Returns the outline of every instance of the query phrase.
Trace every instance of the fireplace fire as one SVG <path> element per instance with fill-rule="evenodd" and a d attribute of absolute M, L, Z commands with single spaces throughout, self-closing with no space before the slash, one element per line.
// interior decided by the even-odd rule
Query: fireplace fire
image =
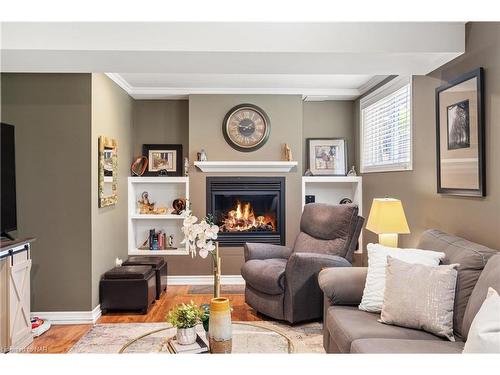
<path fill-rule="evenodd" d="M 228 212 L 227 215 L 223 220 L 221 227 L 221 232 L 235 232 L 258 231 L 268 231 L 272 232 L 276 230 L 276 219 L 271 215 L 262 215 L 256 216 L 250 202 L 241 203 L 240 201 L 237 201 L 236 207 Z"/>
<path fill-rule="evenodd" d="M 215 223 L 220 229 L 218 239 L 220 246 L 241 246 L 247 242 L 260 242 L 285 245 L 285 177 L 230 177 L 207 177 L 207 213 L 212 215 Z"/>

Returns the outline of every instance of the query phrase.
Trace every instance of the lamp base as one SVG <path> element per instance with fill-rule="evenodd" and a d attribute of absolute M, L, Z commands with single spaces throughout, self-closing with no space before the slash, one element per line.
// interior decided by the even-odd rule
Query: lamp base
<path fill-rule="evenodd" d="M 396 233 L 391 233 L 389 234 L 380 234 L 378 235 L 379 239 L 379 244 L 389 247 L 398 247 L 398 234 Z"/>

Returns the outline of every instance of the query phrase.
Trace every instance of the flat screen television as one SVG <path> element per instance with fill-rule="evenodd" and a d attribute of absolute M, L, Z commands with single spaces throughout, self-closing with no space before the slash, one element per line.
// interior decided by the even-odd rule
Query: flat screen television
<path fill-rule="evenodd" d="M 13 239 L 6 233 L 17 229 L 16 195 L 15 161 L 15 135 L 14 126 L 2 123 L 1 124 L 1 189 L 0 193 L 1 197 L 1 216 L 0 227 L 1 235 Z"/>

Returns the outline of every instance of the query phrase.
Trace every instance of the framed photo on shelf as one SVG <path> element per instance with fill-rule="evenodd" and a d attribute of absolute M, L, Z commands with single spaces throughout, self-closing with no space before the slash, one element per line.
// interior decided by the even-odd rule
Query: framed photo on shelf
<path fill-rule="evenodd" d="M 343 138 L 307 138 L 307 146 L 308 168 L 313 175 L 345 176 L 347 173 L 347 149 L 346 140 Z"/>
<path fill-rule="evenodd" d="M 142 174 L 145 176 L 183 176 L 182 145 L 180 144 L 144 144 L 142 152 L 143 154 L 148 160 L 147 170 Z"/>
<path fill-rule="evenodd" d="M 460 76 L 448 83 L 436 89 L 436 144 L 437 166 L 437 192 L 441 194 L 465 196 L 477 196 L 481 197 L 486 195 L 485 166 L 485 144 L 483 86 L 484 69 L 480 68 Z"/>

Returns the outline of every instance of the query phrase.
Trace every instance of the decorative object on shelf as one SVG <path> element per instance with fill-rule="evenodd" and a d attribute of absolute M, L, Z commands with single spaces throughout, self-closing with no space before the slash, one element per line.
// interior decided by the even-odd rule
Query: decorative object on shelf
<path fill-rule="evenodd" d="M 380 244 L 384 246 L 393 247 L 398 247 L 398 234 L 409 234 L 410 232 L 401 201 L 397 199 L 389 198 L 374 198 L 372 204 L 368 220 L 366 225 L 366 229 L 378 234 Z"/>
<path fill-rule="evenodd" d="M 468 196 L 486 196 L 486 188 L 485 157 L 484 100 L 484 76 L 483 67 L 463 75 L 436 89 L 436 132 L 437 164 L 437 192 L 441 194 Z"/>
<path fill-rule="evenodd" d="M 174 210 L 173 212 L 172 210 L 172 214 L 176 214 L 179 215 L 185 211 L 187 206 L 185 198 L 178 198 L 173 201 L 172 206 Z"/>
<path fill-rule="evenodd" d="M 212 298 L 210 305 L 210 312 L 209 329 L 208 333 L 209 337 L 209 343 L 210 353 L 217 354 L 222 354 L 231 353 L 232 349 L 232 335 L 231 312 L 228 298 Z"/>
<path fill-rule="evenodd" d="M 310 169 L 313 175 L 332 175 L 345 176 L 347 172 L 347 153 L 346 140 L 342 138 L 326 138 L 322 139 L 314 138 L 308 138 L 307 141 L 308 169 Z"/>
<path fill-rule="evenodd" d="M 149 193 L 145 191 L 141 195 L 141 199 L 138 200 L 139 208 L 139 214 L 163 215 L 167 213 L 167 208 L 163 207 L 161 207 L 155 208 L 155 203 L 149 201 Z"/>
<path fill-rule="evenodd" d="M 182 144 L 143 144 L 143 156 L 147 157 L 149 162 L 148 163 L 147 169 L 144 173 L 145 176 L 182 176 Z M 162 171 L 165 170 L 166 174 Z"/>
<path fill-rule="evenodd" d="M 254 151 L 262 147 L 268 140 L 270 132 L 270 121 L 268 116 L 262 109 L 255 105 L 251 104 L 240 104 L 230 109 L 223 120 L 222 127 L 223 134 L 226 141 L 231 147 L 238 151 L 247 152 Z"/>
<path fill-rule="evenodd" d="M 339 204 L 351 204 L 354 202 L 349 198 L 344 198 L 340 200 Z"/>
<path fill-rule="evenodd" d="M 208 160 L 207 155 L 204 149 L 202 149 L 200 153 L 200 161 L 206 161 Z"/>
<path fill-rule="evenodd" d="M 131 171 L 133 176 L 142 176 L 144 173 L 146 169 L 148 164 L 148 160 L 147 157 L 143 156 L 137 156 L 131 166 Z"/>
<path fill-rule="evenodd" d="M 304 176 L 313 176 L 313 174 L 310 169 L 306 169 L 305 173 L 304 171 Z"/>
<path fill-rule="evenodd" d="M 171 234 L 168 238 L 163 230 L 157 231 L 154 229 L 150 229 L 148 237 L 139 248 L 139 250 L 173 250 L 178 249 L 173 246 L 173 237 Z"/>
<path fill-rule="evenodd" d="M 115 266 L 118 267 L 122 266 L 123 262 L 123 260 L 117 257 L 116 259 L 115 257 Z"/>
<path fill-rule="evenodd" d="M 184 159 L 184 176 L 188 176 L 189 174 L 189 159 L 190 158 L 186 157 Z"/>
<path fill-rule="evenodd" d="M 315 203 L 315 195 L 306 195 L 305 198 L 305 204 L 314 203 Z"/>
<path fill-rule="evenodd" d="M 117 200 L 117 183 L 118 179 L 117 156 L 117 144 L 116 140 L 101 135 L 98 140 L 99 158 L 98 192 L 98 205 L 100 208 L 116 204 Z"/>
<path fill-rule="evenodd" d="M 286 161 L 291 161 L 293 160 L 293 156 L 289 145 L 286 142 L 283 147 L 283 153 L 285 162 Z"/>
<path fill-rule="evenodd" d="M 168 172 L 167 169 L 162 169 L 158 171 L 157 175 L 160 176 L 168 176 Z"/>
<path fill-rule="evenodd" d="M 186 245 L 186 250 L 194 257 L 197 253 L 197 249 L 199 254 L 202 258 L 206 258 L 210 254 L 212 257 L 213 262 L 214 286 L 214 298 L 220 297 L 220 286 L 221 264 L 221 259 L 219 253 L 219 245 L 217 241 L 214 241 L 218 238 L 219 227 L 213 223 L 213 218 L 209 215 L 196 224 L 198 218 L 192 215 L 190 209 L 186 209 L 186 217 L 183 222 L 182 232 L 185 236 L 181 243 Z"/>
<path fill-rule="evenodd" d="M 192 300 L 189 304 L 182 304 L 178 305 L 173 309 L 169 311 L 165 320 L 177 328 L 177 333 L 176 338 L 178 343 L 182 345 L 189 345 L 196 342 L 197 335 L 195 327 L 198 323 L 201 323 L 201 319 L 205 312 L 199 308 Z"/>
<path fill-rule="evenodd" d="M 353 165 L 347 174 L 347 176 L 357 176 L 357 173 L 354 165 Z"/>

